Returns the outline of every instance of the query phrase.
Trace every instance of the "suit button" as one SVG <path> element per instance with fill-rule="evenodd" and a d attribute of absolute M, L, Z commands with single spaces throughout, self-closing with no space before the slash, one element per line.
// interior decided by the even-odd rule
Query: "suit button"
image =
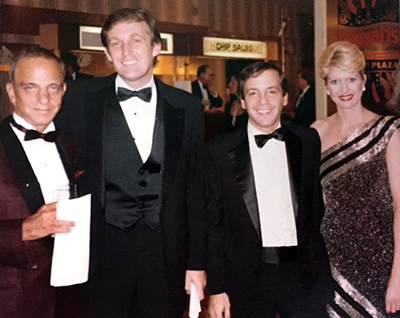
<path fill-rule="evenodd" d="M 28 183 L 24 186 L 29 187 L 31 185 Z"/>
<path fill-rule="evenodd" d="M 139 180 L 139 185 L 141 189 L 144 189 L 147 185 L 146 181 L 142 181 L 144 180 L 140 181 Z"/>
<path fill-rule="evenodd" d="M 37 265 L 33 265 L 32 268 L 33 269 L 37 269 L 38 266 Z"/>

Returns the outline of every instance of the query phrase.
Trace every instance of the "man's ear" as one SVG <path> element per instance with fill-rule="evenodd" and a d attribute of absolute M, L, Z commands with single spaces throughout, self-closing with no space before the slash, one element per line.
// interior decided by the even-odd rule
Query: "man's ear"
<path fill-rule="evenodd" d="M 108 51 L 108 48 L 104 47 L 103 49 L 107 59 L 110 63 L 112 63 L 112 59 L 111 56 Z"/>
<path fill-rule="evenodd" d="M 15 105 L 15 99 L 16 101 L 14 87 L 12 83 L 7 83 L 6 88 L 7 93 L 10 100 L 13 105 Z"/>
<path fill-rule="evenodd" d="M 152 52 L 152 56 L 155 57 L 159 55 L 161 50 L 161 42 L 157 43 L 153 43 Z"/>
<path fill-rule="evenodd" d="M 63 96 L 64 95 L 67 88 L 67 85 L 64 81 L 63 85 L 63 89 L 62 87 L 63 92 Z"/>
<path fill-rule="evenodd" d="M 286 107 L 288 103 L 288 94 L 287 92 L 283 98 L 283 107 Z"/>
<path fill-rule="evenodd" d="M 246 110 L 246 105 L 245 101 L 241 98 L 239 97 L 240 102 L 241 104 L 241 108 L 245 110 Z"/>

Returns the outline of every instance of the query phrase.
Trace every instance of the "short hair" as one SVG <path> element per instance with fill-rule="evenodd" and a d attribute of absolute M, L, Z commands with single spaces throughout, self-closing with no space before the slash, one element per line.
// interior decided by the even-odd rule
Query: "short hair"
<path fill-rule="evenodd" d="M 314 79 L 314 72 L 308 69 L 302 69 L 298 71 L 297 74 L 300 74 L 303 79 L 306 80 L 309 85 L 313 85 L 315 80 Z"/>
<path fill-rule="evenodd" d="M 78 72 L 80 69 L 80 67 L 77 61 L 78 61 L 78 58 L 72 52 L 68 51 L 66 52 L 61 52 L 60 57 L 60 58 L 67 66 L 71 66 L 74 72 Z"/>
<path fill-rule="evenodd" d="M 17 65 L 22 59 L 29 58 L 43 58 L 55 61 L 60 67 L 61 73 L 62 71 L 63 79 L 65 76 L 65 72 L 63 64 L 61 60 L 55 55 L 50 51 L 46 49 L 38 47 L 31 47 L 29 48 L 21 51 L 19 54 L 14 57 L 10 64 L 9 71 L 9 79 L 11 83 L 14 83 L 14 79 L 15 69 Z"/>
<path fill-rule="evenodd" d="M 267 70 L 274 70 L 278 73 L 283 96 L 287 95 L 288 89 L 288 83 L 287 79 L 285 75 L 280 68 L 273 64 L 269 62 L 258 61 L 245 67 L 241 72 L 239 76 L 238 91 L 238 96 L 244 101 L 244 95 L 245 82 L 251 77 L 255 77 Z"/>
<path fill-rule="evenodd" d="M 331 71 L 335 69 L 350 72 L 358 72 L 363 78 L 364 74 L 364 69 L 366 64 L 364 56 L 357 46 L 347 41 L 339 41 L 333 43 L 328 46 L 322 54 L 319 60 L 318 65 L 318 71 L 321 78 L 325 81 Z"/>
<path fill-rule="evenodd" d="M 161 43 L 161 37 L 157 27 L 155 19 L 151 16 L 150 12 L 145 9 L 141 8 L 122 8 L 115 11 L 107 17 L 103 24 L 101 32 L 101 40 L 104 47 L 108 49 L 108 32 L 117 24 L 123 22 L 145 22 L 148 26 L 150 30 L 151 45 L 153 46 L 156 43 Z"/>
<path fill-rule="evenodd" d="M 205 73 L 206 73 L 207 69 L 210 66 L 206 64 L 203 65 L 200 65 L 197 70 L 197 77 L 201 76 L 200 75 L 200 74 Z"/>

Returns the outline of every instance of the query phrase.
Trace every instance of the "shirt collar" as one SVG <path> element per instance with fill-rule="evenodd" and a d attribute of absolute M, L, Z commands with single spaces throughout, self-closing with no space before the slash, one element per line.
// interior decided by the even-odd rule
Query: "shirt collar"
<path fill-rule="evenodd" d="M 37 130 L 34 126 L 27 122 L 25 119 L 13 112 L 13 114 L 12 115 L 16 123 L 28 129 Z M 43 132 L 44 133 L 50 132 L 51 131 L 55 131 L 55 126 L 53 120 L 45 129 Z"/>
<path fill-rule="evenodd" d="M 260 135 L 261 134 L 265 135 L 266 133 L 261 131 L 256 128 L 248 121 L 248 127 L 247 125 L 248 135 L 252 137 L 253 137 L 252 139 L 254 140 L 254 136 L 256 135 Z M 281 123 L 279 122 L 275 130 L 281 127 Z"/>
<path fill-rule="evenodd" d="M 116 91 L 117 93 L 118 87 L 120 87 L 125 88 L 130 90 L 134 90 L 119 76 L 121 75 L 117 75 L 116 80 L 115 78 L 115 83 Z M 153 88 L 155 84 L 154 82 L 154 78 L 152 75 L 148 83 L 138 89 L 136 89 L 137 91 L 144 88 L 149 87 Z"/>

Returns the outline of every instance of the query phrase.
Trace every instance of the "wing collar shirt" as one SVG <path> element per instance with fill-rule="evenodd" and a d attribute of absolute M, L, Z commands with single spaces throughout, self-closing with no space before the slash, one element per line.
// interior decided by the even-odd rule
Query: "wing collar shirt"
<path fill-rule="evenodd" d="M 260 134 L 266 134 L 256 129 L 249 121 L 248 130 L 249 145 L 254 176 L 261 230 L 263 247 L 297 246 L 297 236 L 294 213 L 291 195 L 289 176 L 285 143 L 272 138 L 261 148 L 257 147 L 254 136 Z"/>
<path fill-rule="evenodd" d="M 134 97 L 130 98 L 125 101 L 119 102 L 123 112 L 132 136 L 135 142 L 142 159 L 142 162 L 146 162 L 151 152 L 154 128 L 156 117 L 157 92 L 153 76 L 152 76 L 149 82 L 138 90 L 148 87 L 151 87 L 152 93 L 151 101 L 148 103 L 142 100 L 138 97 Z M 116 78 L 116 90 L 121 87 L 131 90 L 133 89 L 125 83 L 119 75 Z"/>
<path fill-rule="evenodd" d="M 54 202 L 54 192 L 57 187 L 70 184 L 55 143 L 53 142 L 47 142 L 40 138 L 34 140 L 24 141 L 25 133 L 16 128 L 10 124 L 10 125 L 20 142 L 23 148 L 39 184 L 46 204 L 49 203 Z M 13 112 L 13 117 L 16 123 L 17 123 L 28 129 L 36 130 L 34 127 L 21 117 L 14 113 Z M 53 122 L 51 122 L 47 128 L 42 132 L 45 133 L 56 130 Z"/>

